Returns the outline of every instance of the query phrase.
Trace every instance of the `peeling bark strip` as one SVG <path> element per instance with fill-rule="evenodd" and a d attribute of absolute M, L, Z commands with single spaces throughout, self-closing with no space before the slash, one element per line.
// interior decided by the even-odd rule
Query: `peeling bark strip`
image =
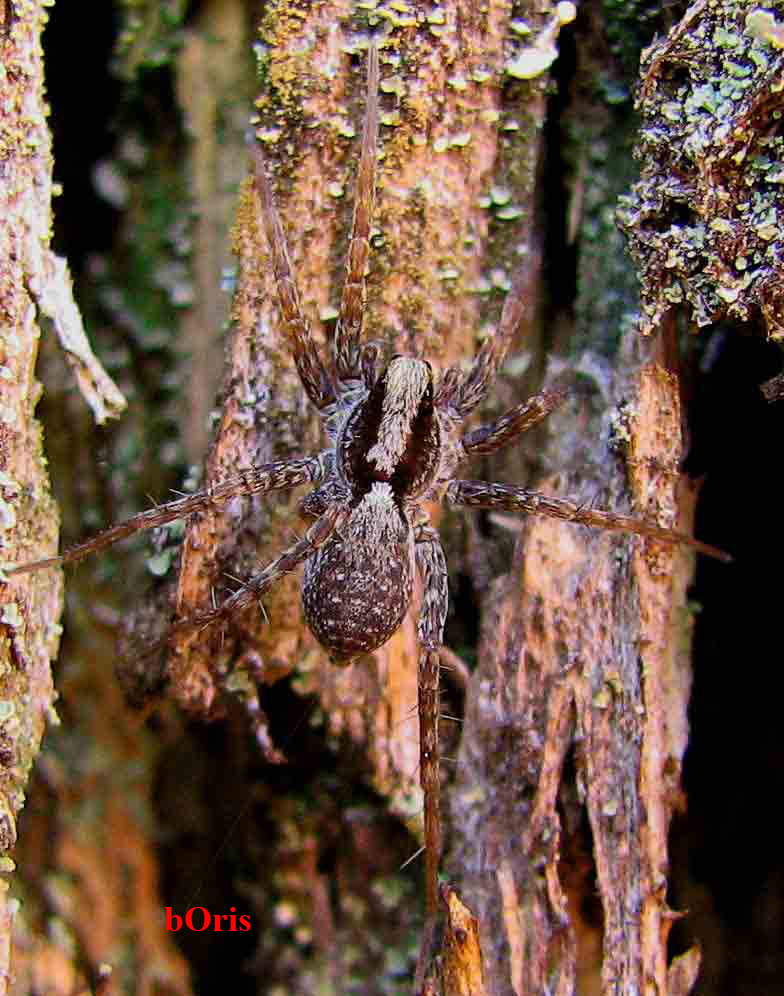
<path fill-rule="evenodd" d="M 434 957 L 427 976 L 422 983 L 415 988 L 415 996 L 486 996 L 482 961 L 481 942 L 478 923 L 471 911 L 462 901 L 456 890 L 447 886 L 441 886 L 440 897 L 445 913 L 440 952 Z"/>
<path fill-rule="evenodd" d="M 597 983 L 589 962 L 593 946 L 602 951 L 595 967 L 604 994 L 689 993 L 698 972 L 699 954 L 694 950 L 668 967 L 665 941 L 674 916 L 666 905 L 667 837 L 685 745 L 689 675 L 681 613 L 690 568 L 679 553 L 636 546 L 630 557 L 625 542 L 550 523 L 529 521 L 523 531 L 511 570 L 487 600 L 477 670 L 469 687 L 456 787 L 452 797 L 453 845 L 449 872 L 476 914 L 482 929 L 488 993 L 586 992 Z M 678 503 L 681 420 L 676 381 L 658 368 L 645 368 L 634 386 L 596 372 L 596 359 L 589 356 L 584 365 L 598 381 L 606 407 L 625 397 L 630 405 L 628 465 L 636 513 L 672 526 Z M 576 467 L 582 481 L 577 493 L 611 507 L 626 483 L 583 418 L 579 446 L 566 435 L 551 461 L 559 467 Z M 601 909 L 591 922 L 580 911 L 598 882 Z M 559 492 L 571 494 L 561 478 Z"/>
<path fill-rule="evenodd" d="M 668 992 L 666 937 L 674 915 L 666 906 L 667 834 L 685 747 L 689 672 L 674 606 L 682 600 L 690 570 L 681 553 L 661 548 L 654 554 L 642 545 L 630 557 L 609 537 L 568 531 L 551 522 L 531 522 L 519 544 L 512 573 L 488 605 L 478 672 L 470 689 L 455 806 L 455 824 L 462 829 L 452 868 L 461 870 L 461 892 L 472 899 L 483 932 L 490 992 L 522 994 L 547 990 L 571 994 L 577 984 L 578 902 L 582 890 L 569 868 L 593 857 L 603 918 L 603 993 L 643 992 L 643 979 Z M 642 371 L 629 430 L 633 491 L 649 517 L 673 521 L 680 454 L 680 415 L 676 381 L 655 366 Z M 592 848 L 581 856 L 576 838 L 584 806 L 590 827 Z M 571 755 L 576 766 L 576 796 L 570 794 L 565 764 Z"/>
<path fill-rule="evenodd" d="M 684 650 L 684 615 L 673 608 L 684 603 L 693 570 L 681 552 L 665 559 L 653 558 L 636 549 L 632 566 L 640 601 L 639 655 L 642 680 L 643 721 L 640 766 L 640 795 L 644 818 L 639 827 L 641 870 L 641 955 L 643 979 L 655 980 L 661 993 L 668 993 L 666 939 L 676 915 L 667 906 L 668 832 L 681 781 L 681 764 L 688 740 L 687 706 L 691 683 L 691 664 Z M 672 519 L 677 515 L 679 495 L 676 488 L 681 449 L 671 441 L 680 439 L 681 416 L 677 380 L 657 366 L 643 368 L 629 429 L 631 440 L 628 458 L 631 488 L 640 506 Z M 692 954 L 699 965 L 699 951 Z"/>
<path fill-rule="evenodd" d="M 442 978 L 442 991 L 445 996 L 485 996 L 480 936 L 477 920 L 463 903 L 455 890 L 445 886 L 442 893 L 442 900 L 446 908 L 446 919 L 441 970 Z"/>
<path fill-rule="evenodd" d="M 38 388 L 33 377 L 40 331 L 37 322 L 37 302 L 31 285 L 36 262 L 49 255 L 48 240 L 51 224 L 51 155 L 44 100 L 40 35 L 44 22 L 42 8 L 33 4 L 3 6 L 3 36 L 0 40 L 0 198 L 0 373 L 0 522 L 3 563 L 29 559 L 57 547 L 57 513 L 49 497 L 39 426 L 32 416 Z M 4 715 L 0 735 L 0 853 L 4 856 L 17 840 L 16 819 L 54 697 L 49 662 L 56 652 L 59 636 L 58 622 L 62 604 L 62 581 L 56 574 L 41 574 L 10 583 L 0 574 L 0 698 Z M 0 880 L 0 992 L 5 993 L 11 976 L 12 913 L 7 905 L 8 881 Z"/>

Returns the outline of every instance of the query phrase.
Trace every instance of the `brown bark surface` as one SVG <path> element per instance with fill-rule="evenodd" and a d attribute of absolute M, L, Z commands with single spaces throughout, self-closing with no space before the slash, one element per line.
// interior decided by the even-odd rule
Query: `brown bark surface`
<path fill-rule="evenodd" d="M 84 991 L 87 978 L 96 986 L 124 921 L 134 938 L 135 991 L 150 993 L 164 980 L 172 993 L 186 991 L 187 971 L 160 927 L 156 865 L 151 842 L 132 805 L 147 796 L 137 773 L 128 777 L 123 794 L 99 792 L 107 783 L 106 756 L 126 757 L 129 746 L 121 724 L 95 724 L 92 709 L 84 723 L 95 736 L 86 736 L 94 766 L 88 776 L 48 752 L 39 770 L 39 791 L 46 784 L 53 805 L 50 810 L 39 793 L 33 805 L 37 812 L 14 854 L 19 875 L 3 883 L 0 919 L 0 992 L 71 994 Z M 3 564 L 19 563 L 51 554 L 57 547 L 58 514 L 49 492 L 39 424 L 33 414 L 41 391 L 34 372 L 43 325 L 55 332 L 82 396 L 99 423 L 123 410 L 125 399 L 90 351 L 66 263 L 51 250 L 53 184 L 51 142 L 46 113 L 41 35 L 45 21 L 42 4 L 15 2 L 2 12 L 2 111 L 0 115 L 0 310 L 2 314 L 2 427 L 0 431 L 0 483 L 3 495 Z M 2 655 L 3 711 L 0 840 L 4 873 L 16 868 L 8 853 L 17 840 L 17 822 L 45 728 L 58 725 L 51 668 L 61 636 L 62 576 L 55 570 L 2 581 Z M 70 806 L 89 801 L 95 805 L 93 833 L 68 828 Z M 123 716 L 122 700 L 116 688 L 103 686 L 105 714 Z M 112 656 L 107 641 L 91 646 L 98 659 Z M 121 992 L 118 979 L 105 978 L 102 992 Z M 62 935 L 54 938 L 44 923 L 63 922 Z M 78 697 L 77 684 L 71 674 L 71 694 Z M 119 764 L 110 775 L 123 780 Z M 61 695 L 69 685 L 61 679 Z"/>
<path fill-rule="evenodd" d="M 59 471 L 65 525 L 77 534 L 124 517 L 173 480 L 170 464 L 197 464 L 209 424 L 213 430 L 200 485 L 245 467 L 318 451 L 321 441 L 282 334 L 267 249 L 246 171 L 245 129 L 253 99 L 304 310 L 322 346 L 330 343 L 343 275 L 364 101 L 365 49 L 369 28 L 381 33 L 381 153 L 364 334 L 443 367 L 469 357 L 494 325 L 521 255 L 532 261 L 528 308 L 501 375 L 480 416 L 484 422 L 565 373 L 576 385 L 568 403 L 525 441 L 466 469 L 465 476 L 533 487 L 689 530 L 697 493 L 682 470 L 686 416 L 677 340 L 689 320 L 659 305 L 647 340 L 637 334 L 637 286 L 612 214 L 633 180 L 630 87 L 640 46 L 667 26 L 658 7 L 614 15 L 607 5 L 582 5 L 576 24 L 561 26 L 552 3 L 266 3 L 262 13 L 240 0 L 209 0 L 182 26 L 177 5 L 131 16 L 111 58 L 122 96 L 111 118 L 119 139 L 94 174 L 117 208 L 111 249 L 91 250 L 77 267 L 76 289 L 132 410 L 116 435 L 95 435 L 75 398 L 63 398 L 66 375 L 50 348 L 49 454 Z M 297 577 L 288 577 L 265 597 L 263 611 L 233 621 L 222 633 L 179 636 L 165 676 L 137 656 L 119 669 L 145 711 L 130 711 L 112 674 L 118 630 L 159 633 L 169 610 L 194 611 L 271 559 L 301 533 L 296 493 L 234 500 L 191 519 L 180 555 L 165 536 L 152 556 L 102 559 L 69 576 L 68 636 L 57 681 L 63 725 L 51 733 L 39 763 L 16 855 L 22 914 L 1 921 L 0 972 L 12 991 L 182 993 L 228 984 L 239 993 L 408 993 L 422 928 L 422 859 L 400 870 L 422 838 L 415 613 L 382 650 L 348 669 L 334 669 L 302 622 Z M 452 601 L 442 679 L 445 938 L 424 992 L 492 996 L 693 993 L 701 959 L 692 937 L 667 950 L 677 904 L 668 893 L 670 821 L 684 803 L 680 772 L 689 734 L 692 555 L 551 520 L 433 511 L 448 557 Z M 4 102 L 0 221 L 3 339 L 2 494 L 21 539 L 2 553 L 11 562 L 49 553 L 56 529 L 32 416 L 38 307 L 73 346 L 74 324 L 65 272 L 48 250 L 51 165 L 42 98 L 39 5 L 1 4 Z M 55 652 L 61 586 L 55 571 L 23 577 L 3 599 L 5 736 L 0 843 L 12 844 L 15 817 L 53 696 L 47 661 Z M 252 932 L 165 932 L 164 907 L 249 915 Z M 89 353 L 78 347 L 77 376 L 100 417 L 118 400 Z M 260 736 L 250 737 L 246 704 L 259 680 Z M 753 90 L 742 122 L 752 132 L 768 103 Z M 778 56 L 769 21 L 756 19 L 756 44 Z M 675 30 L 677 46 L 705 14 L 698 2 Z M 668 61 L 651 54 L 647 79 L 671 81 Z M 773 315 L 776 287 L 766 279 L 759 299 Z M 167 576 L 149 596 L 150 574 Z"/>
<path fill-rule="evenodd" d="M 50 216 L 51 160 L 44 116 L 42 64 L 40 49 L 41 15 L 31 7 L 22 18 L 3 7 L 0 28 L 4 98 L 0 119 L 0 155 L 4 164 L 0 188 L 0 311 L 2 315 L 0 412 L 0 508 L 2 512 L 2 562 L 43 554 L 56 540 L 56 512 L 49 498 L 38 424 L 32 418 L 33 371 L 39 334 L 35 292 L 31 287 L 30 270 L 44 266 L 49 244 L 39 242 L 40 234 L 48 232 Z M 40 742 L 47 716 L 53 715 L 53 688 L 48 664 L 58 645 L 57 623 L 62 604 L 62 584 L 57 577 L 38 576 L 8 586 L 2 578 L 2 620 L 0 624 L 0 678 L 3 715 L 0 787 L 0 850 L 6 874 L 14 868 L 7 854 L 17 840 L 17 816 L 22 806 L 28 774 Z M 0 991 L 7 992 L 14 905 L 5 877 L 0 884 Z"/>

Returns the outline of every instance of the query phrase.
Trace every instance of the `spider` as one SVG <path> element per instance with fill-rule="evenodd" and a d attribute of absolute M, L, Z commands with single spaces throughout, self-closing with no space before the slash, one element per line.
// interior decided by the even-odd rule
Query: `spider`
<path fill-rule="evenodd" d="M 320 454 L 258 466 L 204 490 L 147 510 L 69 549 L 60 556 L 14 567 L 9 574 L 75 562 L 135 533 L 184 517 L 230 498 L 311 484 L 315 488 L 300 502 L 300 513 L 310 524 L 304 535 L 218 606 L 174 622 L 167 634 L 210 626 L 258 602 L 261 595 L 283 575 L 303 565 L 302 603 L 308 626 L 336 664 L 346 664 L 385 645 L 408 613 L 418 570 L 424 591 L 418 625 L 419 663 L 420 778 L 425 800 L 424 815 L 426 909 L 434 917 L 438 902 L 438 869 L 441 846 L 438 736 L 439 657 L 448 605 L 447 565 L 441 544 L 424 508 L 426 502 L 546 515 L 598 528 L 636 533 L 669 543 L 686 544 L 719 558 L 722 552 L 656 524 L 514 486 L 456 478 L 457 467 L 469 458 L 505 447 L 552 412 L 567 396 L 564 390 L 544 390 L 487 424 L 466 431 L 464 424 L 490 387 L 523 314 L 522 279 L 518 275 L 505 301 L 497 332 L 482 343 L 467 373 L 453 366 L 438 377 L 427 360 L 398 354 L 384 364 L 378 345 L 362 341 L 366 269 L 375 190 L 379 124 L 379 61 L 377 47 L 369 45 L 367 65 L 367 96 L 351 233 L 331 366 L 322 360 L 300 307 L 285 238 L 258 143 L 252 147 L 255 185 L 274 272 L 280 312 L 302 386 L 323 420 L 327 446 Z"/>

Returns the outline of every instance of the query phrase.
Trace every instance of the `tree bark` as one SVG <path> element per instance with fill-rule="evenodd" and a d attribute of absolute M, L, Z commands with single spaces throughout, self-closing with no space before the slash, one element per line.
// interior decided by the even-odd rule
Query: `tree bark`
<path fill-rule="evenodd" d="M 14 8 L 3 8 L 0 38 L 4 100 L 0 116 L 3 168 L 0 190 L 0 305 L 4 317 L 0 357 L 2 373 L 2 416 L 0 420 L 0 476 L 4 563 L 43 552 L 56 540 L 56 512 L 48 496 L 39 428 L 32 416 L 33 370 L 39 334 L 35 295 L 30 286 L 31 257 L 44 255 L 48 246 L 36 244 L 39 233 L 49 231 L 50 214 L 51 163 L 45 117 L 40 39 L 41 13 L 31 11 L 21 18 Z M 9 586 L 3 576 L 0 669 L 2 685 L 2 775 L 0 781 L 0 850 L 6 874 L 15 867 L 7 854 L 17 840 L 17 822 L 31 765 L 37 753 L 47 716 L 53 714 L 53 689 L 48 665 L 58 643 L 57 625 L 62 603 L 62 585 L 58 577 L 35 576 Z M 7 992 L 15 902 L 9 894 L 9 882 L 2 879 L 0 897 L 0 991 Z"/>
<path fill-rule="evenodd" d="M 329 345 L 343 277 L 364 100 L 365 47 L 370 29 L 381 33 L 382 155 L 369 269 L 365 335 L 443 368 L 470 357 L 493 326 L 521 256 L 532 274 L 528 309 L 482 421 L 570 370 L 578 387 L 532 442 L 489 457 L 466 476 L 531 486 L 688 530 L 697 492 L 681 473 L 684 421 L 677 341 L 681 319 L 662 307 L 642 340 L 635 278 L 612 215 L 633 181 L 631 89 L 639 50 L 660 24 L 586 6 L 572 27 L 567 5 L 445 2 L 437 6 L 267 3 L 257 32 L 254 8 L 237 0 L 210 0 L 183 27 L 150 12 L 125 32 L 113 64 L 144 98 L 123 97 L 118 146 L 102 176 L 119 174 L 123 214 L 113 250 L 78 285 L 96 321 L 112 328 L 106 349 L 134 409 L 125 429 L 100 444 L 115 458 L 110 476 L 87 464 L 89 432 L 65 401 L 84 476 L 73 474 L 74 448 L 66 446 L 66 520 L 88 507 L 95 527 L 140 508 L 143 492 L 165 478 L 174 413 L 182 433 L 179 462 L 198 462 L 209 415 L 214 425 L 202 485 L 264 462 L 317 451 L 322 443 L 283 336 L 258 209 L 245 173 L 244 130 L 253 97 L 304 310 L 323 349 Z M 421 836 L 415 613 L 382 650 L 349 669 L 335 670 L 302 622 L 296 576 L 266 595 L 263 612 L 232 621 L 216 642 L 201 634 L 178 641 L 167 673 L 174 700 L 157 704 L 147 724 L 125 707 L 108 672 L 116 630 L 135 613 L 135 634 L 154 631 L 174 603 L 181 614 L 208 605 L 213 591 L 269 562 L 300 528 L 296 494 L 234 501 L 192 519 L 179 560 L 163 545 L 150 557 L 88 565 L 72 577 L 69 639 L 59 681 L 65 727 L 45 749 L 18 855 L 27 904 L 15 936 L 17 992 L 44 983 L 51 991 L 186 992 L 213 984 L 215 967 L 261 992 L 408 992 L 421 922 L 421 864 L 398 870 Z M 445 872 L 456 909 L 477 927 L 484 960 L 484 982 L 444 969 L 444 992 L 529 993 L 690 993 L 700 966 L 696 948 L 669 959 L 668 836 L 688 734 L 690 618 L 684 606 L 694 558 L 678 550 L 556 522 L 451 514 L 433 508 L 450 564 L 452 606 L 447 635 L 456 670 L 444 675 L 444 717 Z M 53 651 L 60 582 L 48 572 L 26 578 L 21 629 L 5 616 L 12 675 L 31 675 L 2 697 L 25 708 L 7 808 L 13 815 L 53 697 L 46 664 Z M 37 48 L 41 10 L 16 3 L 3 44 L 8 85 L 34 87 L 38 152 L 9 160 L 6 168 L 38 171 L 2 190 L 36 189 L 35 232 L 48 231 L 50 171 Z M 28 358 L 18 368 L 20 427 L 32 416 L 33 286 L 11 237 L 32 227 L 8 200 L 0 252 L 8 326 L 29 337 Z M 7 472 L 23 486 L 3 496 L 28 503 L 14 520 L 44 545 L 54 543 L 54 515 L 32 470 Z M 165 906 L 181 917 L 193 907 L 250 915 L 251 935 L 166 930 Z M 151 130 L 164 71 L 188 135 Z M 210 416 L 225 308 L 220 281 L 236 283 L 218 409 Z M 145 703 L 154 684 L 137 658 L 121 668 Z M 243 704 L 260 680 L 259 738 L 250 738 Z M 145 564 L 170 580 L 138 609 Z M 17 430 L 15 448 L 26 462 L 39 449 L 33 429 Z M 17 78 L 9 71 L 23 42 L 34 70 Z M 27 544 L 3 555 L 10 562 L 39 555 Z M 126 572 L 133 590 L 120 596 L 116 579 Z M 52 920 L 63 926 L 62 944 L 49 939 Z M 693 7 L 675 34 L 700 21 Z M 218 690 L 226 674 L 237 703 Z"/>

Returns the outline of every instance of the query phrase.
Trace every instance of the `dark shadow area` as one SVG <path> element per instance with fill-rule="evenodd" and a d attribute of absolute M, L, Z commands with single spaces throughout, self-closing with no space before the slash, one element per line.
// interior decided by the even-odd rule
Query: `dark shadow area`
<path fill-rule="evenodd" d="M 111 130 L 121 95 L 121 85 L 107 71 L 118 28 L 116 11 L 110 3 L 94 5 L 89 17 L 89 34 L 80 39 L 74 23 L 74 9 L 65 4 L 56 4 L 49 8 L 49 21 L 44 34 L 47 94 L 52 111 L 50 122 L 53 140 L 54 180 L 62 185 L 63 193 L 54 203 L 55 226 L 53 243 L 55 251 L 67 255 L 74 278 L 80 277 L 88 254 L 109 249 L 114 241 L 118 212 L 96 192 L 93 181 L 93 169 L 100 160 L 111 154 L 115 140 Z"/>
<path fill-rule="evenodd" d="M 104 166 L 116 177 L 119 192 L 130 175 L 162 176 L 161 163 L 177 163 L 182 136 L 171 65 L 146 70 L 133 82 L 119 80 L 111 71 L 122 12 L 113 4 L 98 4 L 76 15 L 73 7 L 60 3 L 51 6 L 44 41 L 55 181 L 63 187 L 54 204 L 54 250 L 67 259 L 74 281 L 75 292 L 93 347 L 130 402 L 124 418 L 108 427 L 96 427 L 74 383 L 49 335 L 40 374 L 47 384 L 38 412 L 44 423 L 54 481 L 64 481 L 58 493 L 69 541 L 145 506 L 144 491 L 161 494 L 160 485 L 141 483 L 148 468 L 155 478 L 161 447 L 175 436 L 172 422 L 154 414 L 171 391 L 169 344 L 160 333 L 174 330 L 161 305 L 154 316 L 150 302 L 162 292 L 133 258 L 135 235 L 141 228 L 154 233 L 169 216 L 134 200 L 133 184 L 126 184 L 128 202 L 112 201 L 96 174 Z M 253 993 L 259 986 L 246 969 L 259 940 L 254 916 L 251 931 L 230 930 L 232 906 L 238 916 L 254 911 L 241 884 L 255 880 L 249 857 L 238 845 L 237 826 L 255 820 L 253 800 L 244 814 L 240 802 L 248 797 L 244 726 L 216 724 L 190 726 L 162 755 L 157 777 L 156 826 L 149 835 L 159 842 L 161 919 L 168 905 L 180 916 L 193 906 L 209 911 L 210 925 L 203 931 L 179 930 L 174 937 L 190 962 L 195 992 Z M 106 612 L 132 573 L 126 548 L 120 547 L 82 567 L 81 578 L 113 570 L 115 592 L 99 591 L 83 602 L 72 571 L 67 580 L 71 609 L 66 618 L 66 630 L 83 628 L 85 612 Z M 50 763 L 69 745 L 90 737 L 65 692 L 59 707 L 69 739 L 49 734 Z M 40 848 L 40 874 L 55 857 L 60 823 L 79 818 L 61 811 L 50 816 L 50 851 Z M 116 682 L 110 663 L 80 683 L 83 696 L 100 702 L 98 690 L 89 681 Z M 55 798 L 47 801 L 45 777 L 35 781 L 26 820 Z M 89 963 L 90 938 L 77 938 L 83 945 L 76 957 L 89 977 L 95 967 Z M 80 653 L 65 638 L 59 680 Z M 142 601 L 151 579 L 143 573 L 139 589 L 127 593 L 124 609 L 134 597 Z M 95 923 L 95 934 L 119 934 L 130 925 Z M 138 138 L 139 163 L 121 150 L 129 135 Z M 126 452 L 128 483 L 118 471 L 118 447 Z M 146 423 L 142 446 L 137 423 L 158 417 L 154 434 Z M 128 915 L 135 912 L 134 882 L 129 884 Z M 102 749 L 86 739 L 83 754 Z M 159 338 L 147 343 L 143 335 L 152 328 Z M 122 287 L 137 311 L 118 297 Z M 167 198 L 170 211 L 179 209 L 173 198 Z M 95 793 L 110 790 L 100 783 Z M 136 477 L 142 496 L 134 492 Z"/>
<path fill-rule="evenodd" d="M 542 192 L 536 203 L 547 208 L 538 220 L 543 233 L 544 253 L 544 281 L 547 291 L 543 296 L 544 313 L 542 322 L 547 329 L 557 316 L 571 313 L 578 292 L 578 241 L 569 241 L 568 214 L 572 197 L 574 163 L 569 162 L 564 150 L 572 151 L 564 123 L 573 109 L 573 93 L 578 57 L 575 32 L 570 26 L 559 34 L 559 57 L 551 68 L 555 85 L 548 99 L 543 131 L 545 148 L 539 182 Z"/>
<path fill-rule="evenodd" d="M 227 987 L 239 995 L 257 992 L 253 978 L 243 970 L 255 949 L 258 938 L 258 917 L 240 883 L 254 881 L 247 845 L 249 833 L 255 833 L 253 801 L 247 799 L 247 758 L 240 742 L 224 724 L 190 724 L 168 754 L 156 777 L 155 804 L 160 829 L 161 903 L 184 921 L 174 937 L 190 967 L 195 992 L 208 994 Z M 226 919 L 233 911 L 238 918 L 236 922 Z M 215 930 L 216 920 L 220 920 L 220 931 Z"/>
<path fill-rule="evenodd" d="M 95 425 L 53 334 L 44 338 L 38 372 L 45 388 L 38 414 L 45 426 L 47 451 L 55 469 L 52 478 L 63 516 L 63 537 L 68 545 L 104 523 L 129 516 L 183 477 L 176 465 L 178 431 L 174 412 L 177 390 L 175 361 L 178 314 L 152 268 L 155 255 L 147 246 L 171 243 L 171 215 L 183 211 L 183 190 L 176 188 L 176 168 L 184 141 L 171 64 L 141 71 L 132 82 L 117 76 L 116 42 L 124 21 L 121 9 L 104 3 L 89 12 L 89 43 L 81 36 L 83 26 L 65 4 L 54 4 L 43 38 L 54 164 L 53 176 L 63 191 L 53 202 L 54 250 L 66 259 L 74 282 L 74 291 L 93 350 L 129 403 L 121 419 Z M 56 469 L 62 461 L 71 471 L 67 487 Z M 135 585 L 148 580 L 135 574 Z"/>
<path fill-rule="evenodd" d="M 284 765 L 266 764 L 248 731 L 247 717 L 238 709 L 219 723 L 190 723 L 158 772 L 155 803 L 163 836 L 161 843 L 161 903 L 182 916 L 197 906 L 214 913 L 246 915 L 252 930 L 229 932 L 230 921 L 200 932 L 181 929 L 175 938 L 192 969 L 195 992 L 209 994 L 227 989 L 242 994 L 292 989 L 306 963 L 331 965 L 336 979 L 347 978 L 347 951 L 362 944 L 365 932 L 385 936 L 390 949 L 408 950 L 408 932 L 419 926 L 418 885 L 419 869 L 415 862 L 400 876 L 399 867 L 416 847 L 406 829 L 384 812 L 384 803 L 370 788 L 357 782 L 357 755 L 349 737 L 329 738 L 323 723 L 315 722 L 316 703 L 294 693 L 286 680 L 262 691 L 274 743 L 287 755 Z M 402 933 L 387 915 L 385 889 L 402 889 L 412 896 L 411 921 Z M 388 957 L 379 951 L 378 973 L 388 971 Z M 401 957 L 404 976 L 412 967 Z M 203 913 L 193 914 L 201 924 Z"/>
<path fill-rule="evenodd" d="M 784 554 L 784 537 L 780 517 L 780 457 L 784 426 L 784 404 L 770 404 L 761 396 L 759 385 L 782 369 L 781 353 L 775 345 L 728 327 L 714 332 L 703 361 L 704 373 L 691 411 L 692 445 L 686 465 L 689 473 L 706 476 L 698 508 L 695 534 L 730 552 L 736 560 L 729 566 L 699 557 L 692 597 L 697 611 L 694 644 L 695 673 L 690 713 L 691 735 L 683 772 L 688 811 L 674 821 L 672 836 L 672 906 L 690 911 L 673 935 L 677 951 L 699 941 L 703 949 L 703 968 L 695 996 L 733 996 L 784 993 L 784 868 L 778 810 L 784 787 L 784 741 L 781 706 L 784 686 L 780 649 L 781 588 L 778 574 Z"/>

